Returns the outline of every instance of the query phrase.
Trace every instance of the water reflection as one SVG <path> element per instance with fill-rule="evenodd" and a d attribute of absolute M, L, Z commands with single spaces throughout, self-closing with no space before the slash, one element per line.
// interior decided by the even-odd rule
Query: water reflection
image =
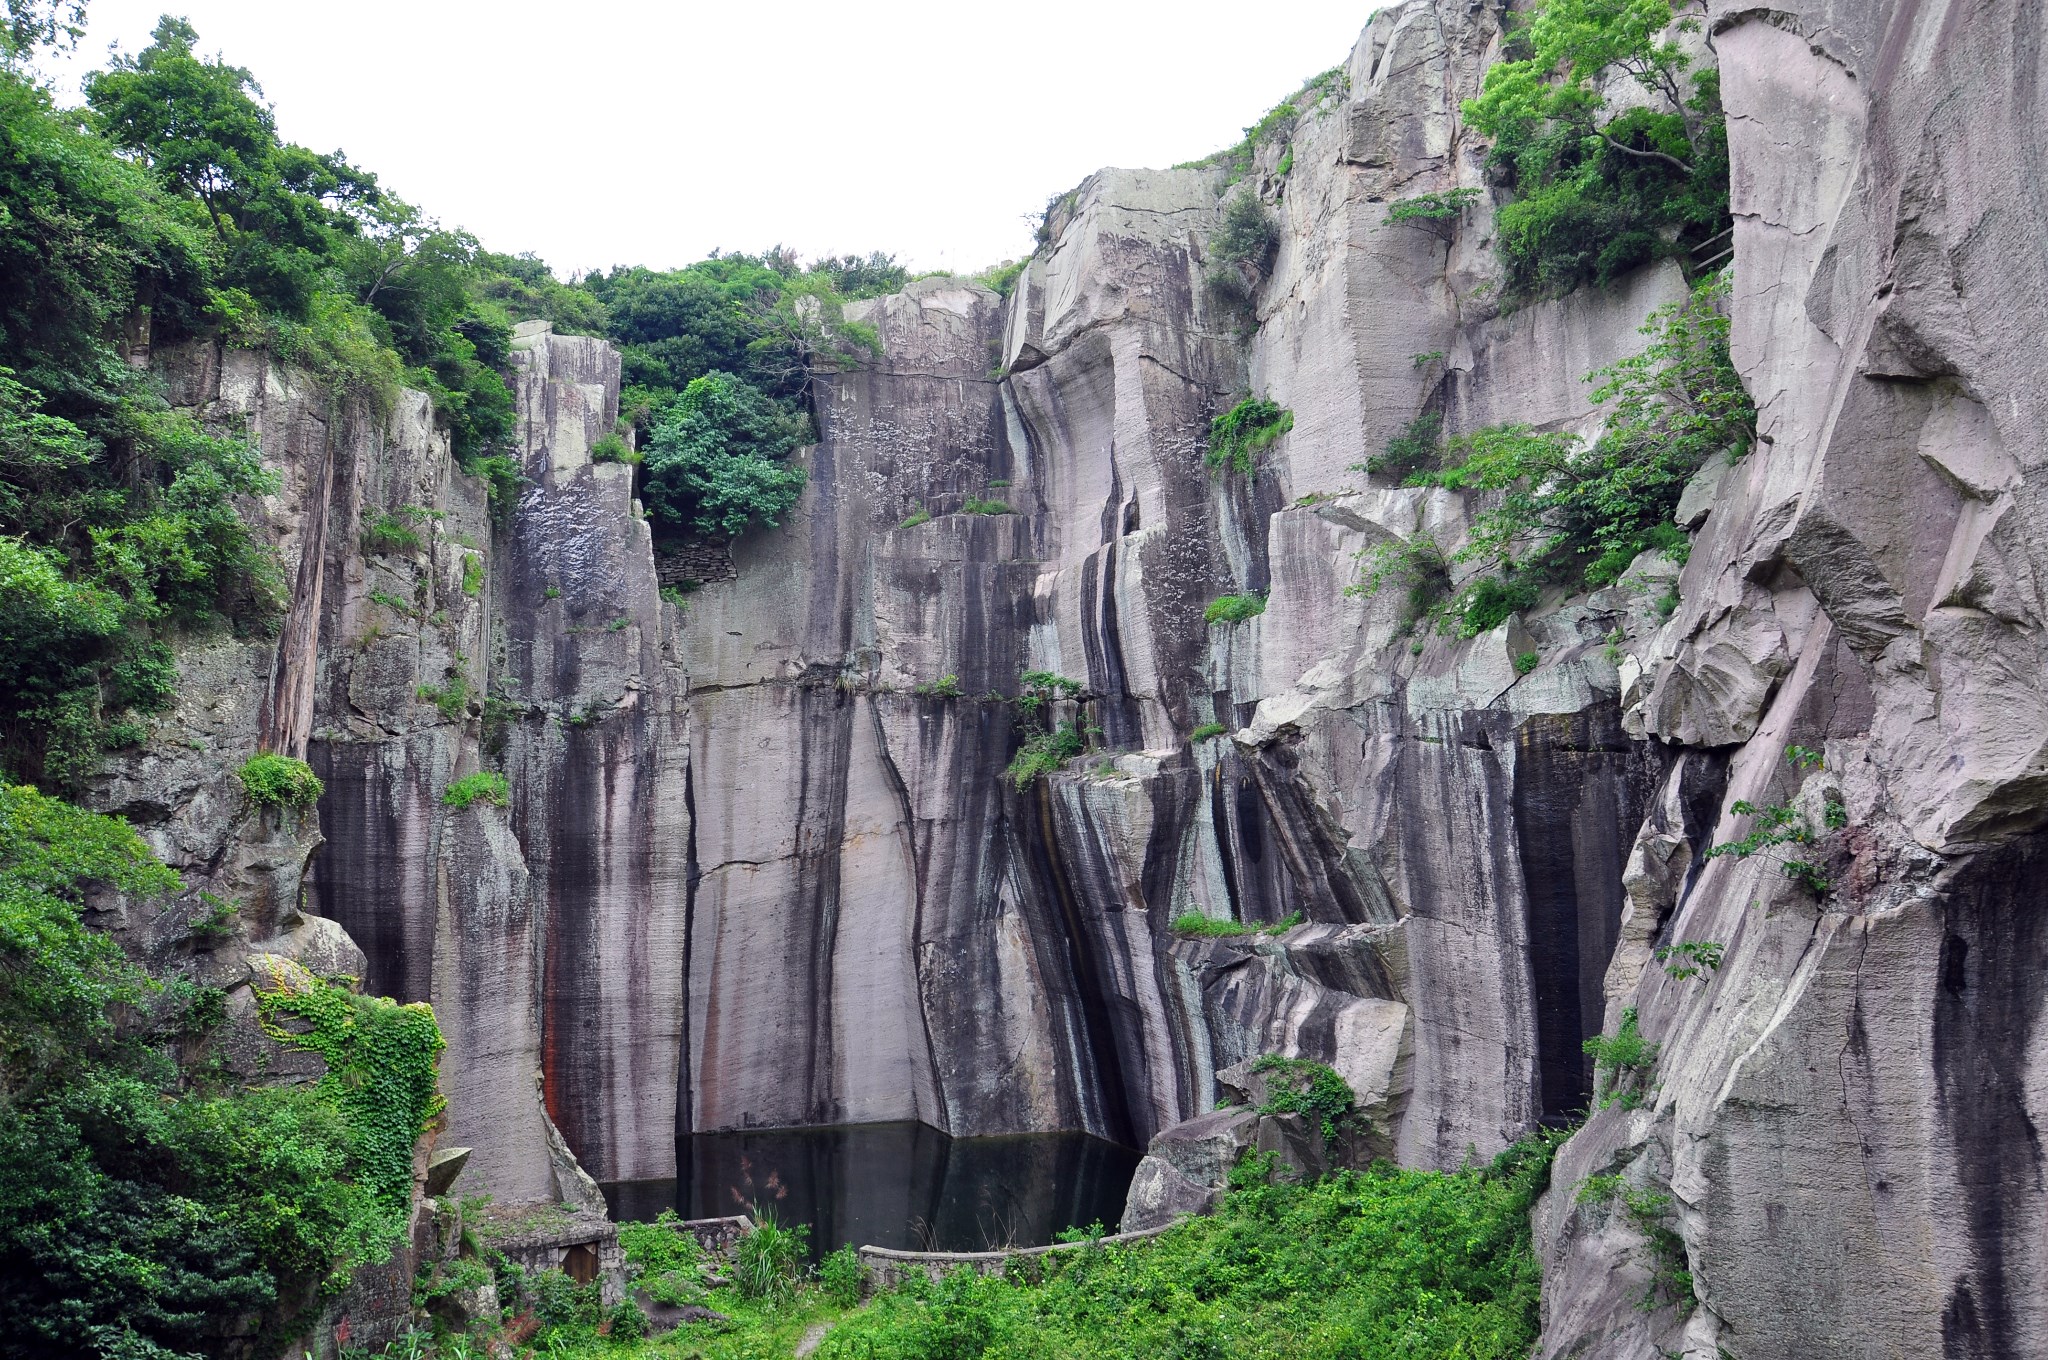
<path fill-rule="evenodd" d="M 955 1139 L 920 1123 L 699 1134 L 682 1140 L 678 1161 L 690 1171 L 685 1180 L 612 1183 L 602 1187 L 616 1219 L 650 1219 L 667 1207 L 693 1219 L 747 1212 L 749 1204 L 772 1205 L 784 1223 L 809 1223 L 814 1256 L 846 1243 L 913 1249 L 968 1251 L 1046 1244 L 1061 1230 L 1099 1221 L 1114 1230 L 1140 1153 L 1078 1133 Z"/>

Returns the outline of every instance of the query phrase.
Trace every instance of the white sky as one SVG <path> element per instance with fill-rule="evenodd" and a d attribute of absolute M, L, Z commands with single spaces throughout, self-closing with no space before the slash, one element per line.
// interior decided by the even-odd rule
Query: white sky
<path fill-rule="evenodd" d="M 184 14 L 201 34 L 201 49 L 251 69 L 263 86 L 287 139 L 347 156 L 447 225 L 467 227 L 494 250 L 537 252 L 561 273 L 620 264 L 678 267 L 718 249 L 755 251 L 782 242 L 807 255 L 884 249 L 920 268 L 976 269 L 1029 250 L 1027 215 L 1101 165 L 1164 166 L 1216 151 L 1307 77 L 1343 61 L 1378 0 L 1041 0 L 1004 4 L 895 0 L 647 3 L 630 0 L 90 0 L 90 29 L 72 62 L 45 64 L 63 92 L 104 61 L 110 42 L 139 51 L 161 11 Z"/>

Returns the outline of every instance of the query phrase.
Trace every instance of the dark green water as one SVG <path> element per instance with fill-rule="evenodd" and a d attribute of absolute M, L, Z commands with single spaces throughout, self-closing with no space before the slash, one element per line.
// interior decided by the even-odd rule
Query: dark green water
<path fill-rule="evenodd" d="M 1101 1222 L 1114 1232 L 1140 1153 L 1087 1135 L 1057 1134 L 955 1139 L 920 1123 L 696 1134 L 678 1146 L 679 1162 L 689 1174 L 678 1180 L 609 1183 L 602 1187 L 615 1218 L 644 1221 L 671 1207 L 687 1218 L 716 1217 L 769 1206 L 785 1224 L 809 1224 L 814 1257 L 845 1243 L 906 1249 L 972 1251 L 1047 1244 L 1061 1230 Z"/>

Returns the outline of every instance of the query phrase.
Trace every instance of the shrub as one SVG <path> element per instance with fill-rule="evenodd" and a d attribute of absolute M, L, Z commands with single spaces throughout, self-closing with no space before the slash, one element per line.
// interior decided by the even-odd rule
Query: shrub
<path fill-rule="evenodd" d="M 420 520 L 420 512 L 414 507 L 406 506 L 394 511 L 381 512 L 366 522 L 362 532 L 362 544 L 365 552 L 381 554 L 418 553 L 425 545 L 415 526 Z"/>
<path fill-rule="evenodd" d="M 1272 936 L 1282 935 L 1306 922 L 1305 912 L 1297 910 L 1281 920 L 1265 928 L 1263 933 Z"/>
<path fill-rule="evenodd" d="M 488 507 L 494 523 L 502 527 L 508 524 L 527 480 L 516 461 L 506 455 L 494 454 L 468 459 L 463 470 L 484 480 Z"/>
<path fill-rule="evenodd" d="M 1229 729 L 1226 724 L 1219 722 L 1208 722 L 1199 725 L 1191 732 L 1189 737 L 1190 741 L 1198 743 L 1227 733 Z"/>
<path fill-rule="evenodd" d="M 1253 1062 L 1253 1070 L 1269 1076 L 1268 1100 L 1258 1108 L 1261 1114 L 1299 1112 L 1314 1119 L 1326 1139 L 1335 1140 L 1343 1121 L 1349 1117 L 1356 1107 L 1356 1097 L 1344 1079 L 1328 1066 L 1314 1061 L 1268 1054 Z"/>
<path fill-rule="evenodd" d="M 1667 1218 L 1671 1203 L 1670 1197 L 1630 1185 L 1618 1174 L 1589 1177 L 1575 1197 L 1575 1203 L 1587 1205 L 1618 1203 L 1629 1221 L 1642 1233 L 1651 1249 L 1655 1265 L 1651 1280 L 1638 1306 L 1646 1310 L 1656 1308 L 1660 1297 L 1678 1307 L 1682 1314 L 1689 1314 L 1697 1302 L 1683 1239 L 1671 1226 Z"/>
<path fill-rule="evenodd" d="M 1531 651 L 1518 654 L 1513 658 L 1513 666 L 1517 676 L 1526 676 L 1533 672 L 1541 664 L 1541 658 L 1539 653 L 1535 651 Z"/>
<path fill-rule="evenodd" d="M 1076 723 L 1067 722 L 1048 732 L 1042 732 L 1027 738 L 1004 774 L 1020 792 L 1028 787 L 1041 776 L 1053 773 L 1068 759 L 1083 753 L 1087 744 Z"/>
<path fill-rule="evenodd" d="M 469 553 L 464 560 L 461 587 L 465 595 L 474 598 L 481 594 L 485 578 L 485 573 L 482 557 Z"/>
<path fill-rule="evenodd" d="M 1256 274 L 1262 274 L 1270 265 L 1280 240 L 1279 223 L 1255 192 L 1241 191 L 1233 196 L 1225 210 L 1223 222 L 1213 239 L 1214 250 L 1221 261 L 1230 266 L 1240 266 Z"/>
<path fill-rule="evenodd" d="M 828 1254 L 818 1268 L 819 1289 L 831 1303 L 843 1309 L 851 1309 L 859 1304 L 867 1282 L 867 1274 L 853 1245 L 845 1244 Z"/>
<path fill-rule="evenodd" d="M 263 753 L 252 757 L 238 769 L 237 774 L 248 798 L 256 805 L 282 807 L 304 810 L 314 806 L 324 791 L 322 783 L 305 762 L 272 753 Z"/>
<path fill-rule="evenodd" d="M 684 1226 L 674 1210 L 664 1208 L 653 1222 L 620 1222 L 619 1229 L 620 1245 L 633 1275 L 632 1283 L 658 1303 L 681 1307 L 698 1299 L 704 1288 L 701 1245 L 695 1235 Z"/>
<path fill-rule="evenodd" d="M 974 496 L 969 496 L 962 505 L 962 513 L 994 516 L 1014 513 L 1009 505 L 1001 500 L 989 499 L 985 500 Z"/>
<path fill-rule="evenodd" d="M 1422 534 L 1411 540 L 1392 538 L 1358 555 L 1365 561 L 1362 580 L 1346 588 L 1346 595 L 1372 597 L 1390 582 L 1405 591 L 1401 620 L 1403 627 L 1411 627 L 1426 619 L 1436 618 L 1451 593 L 1450 560 L 1432 535 Z"/>
<path fill-rule="evenodd" d="M 1206 456 L 1207 465 L 1213 469 L 1231 468 L 1250 479 L 1254 474 L 1255 456 L 1293 427 L 1294 413 L 1267 400 L 1248 397 L 1212 421 L 1209 450 Z"/>
<path fill-rule="evenodd" d="M 742 1298 L 775 1301 L 786 1300 L 795 1291 L 809 1236 L 808 1225 L 785 1227 L 779 1222 L 772 1208 L 756 1205 L 752 1209 L 753 1227 L 734 1246 L 730 1274 L 732 1285 Z"/>
<path fill-rule="evenodd" d="M 1199 913 L 1185 913 L 1173 919 L 1169 927 L 1172 934 L 1193 938 L 1226 938 L 1248 935 L 1256 932 L 1257 926 L 1229 919 L 1212 918 Z"/>
<path fill-rule="evenodd" d="M 1265 596 L 1256 594 L 1235 594 L 1221 597 L 1211 602 L 1204 611 L 1204 621 L 1208 624 L 1241 622 L 1264 613 L 1268 604 Z"/>
<path fill-rule="evenodd" d="M 451 782 L 442 796 L 442 804 L 458 810 L 465 810 L 480 801 L 501 808 L 509 803 L 509 782 L 504 774 L 492 771 L 479 771 Z"/>
<path fill-rule="evenodd" d="M 787 464 L 786 457 L 809 437 L 808 417 L 785 410 L 752 384 L 730 374 L 715 371 L 691 381 L 654 431 L 646 450 L 646 499 L 650 510 L 666 525 L 700 535 L 733 537 L 756 525 L 776 526 L 799 499 L 808 478 L 803 468 Z"/>
<path fill-rule="evenodd" d="M 1594 1057 L 1596 1065 L 1595 1082 L 1599 1108 L 1604 1109 L 1618 1102 L 1628 1109 L 1638 1108 L 1643 1098 L 1643 1081 L 1657 1060 L 1662 1045 L 1646 1041 L 1640 1033 L 1636 1009 L 1631 1007 L 1624 1010 L 1615 1035 L 1590 1037 L 1583 1044 L 1584 1051 Z"/>
<path fill-rule="evenodd" d="M 642 462 L 643 455 L 632 447 L 617 432 L 608 432 L 594 441 L 590 450 L 592 461 L 596 463 L 617 463 L 629 465 L 637 465 Z"/>
<path fill-rule="evenodd" d="M 420 686 L 416 692 L 418 698 L 434 705 L 446 721 L 460 721 L 466 718 L 471 691 L 469 684 L 464 674 L 452 674 L 442 686 Z"/>
<path fill-rule="evenodd" d="M 1707 941 L 1690 941 L 1656 948 L 1655 957 L 1668 975 L 1677 980 L 1687 980 L 1717 971 L 1723 960 L 1725 947 L 1721 942 Z"/>
<path fill-rule="evenodd" d="M 934 518 L 931 512 L 923 506 L 919 506 L 900 523 L 899 527 L 905 529 L 913 528 L 929 522 Z"/>
<path fill-rule="evenodd" d="M 913 687 L 913 693 L 923 697 L 949 699 L 962 697 L 963 692 L 960 687 L 957 674 L 948 673 L 940 677 L 937 681 L 920 683 Z"/>
<path fill-rule="evenodd" d="M 1401 433 L 1389 438 L 1383 452 L 1354 467 L 1372 474 L 1404 479 L 1434 464 L 1442 450 L 1442 415 L 1434 411 L 1425 411 L 1409 422 Z"/>
<path fill-rule="evenodd" d="M 1482 191 L 1477 188 L 1457 188 L 1407 197 L 1390 203 L 1384 220 L 1386 224 L 1415 223 L 1434 225 L 1455 221 L 1480 198 Z"/>
<path fill-rule="evenodd" d="M 1029 260 L 1019 260 L 992 267 L 975 276 L 976 280 L 1005 298 L 1010 297 Z"/>

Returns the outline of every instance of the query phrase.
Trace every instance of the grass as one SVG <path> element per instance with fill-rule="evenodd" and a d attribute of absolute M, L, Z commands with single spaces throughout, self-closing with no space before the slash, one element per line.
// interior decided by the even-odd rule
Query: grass
<path fill-rule="evenodd" d="M 1213 469 L 1231 468 L 1250 479 L 1254 475 L 1256 455 L 1294 427 L 1294 413 L 1268 400 L 1249 397 L 1212 421 L 1210 445 L 1205 461 Z"/>
<path fill-rule="evenodd" d="M 509 782 L 504 774 L 492 771 L 480 771 L 453 781 L 443 793 L 442 802 L 453 809 L 464 810 L 479 802 L 502 808 L 509 803 Z"/>
<path fill-rule="evenodd" d="M 961 513 L 994 516 L 1015 513 L 1008 504 L 1000 500 L 986 499 L 970 496 L 963 504 Z"/>
<path fill-rule="evenodd" d="M 365 524 L 362 533 L 362 545 L 365 552 L 382 554 L 415 553 L 423 549 L 424 541 L 414 526 L 426 515 L 416 507 L 402 506 L 396 511 L 380 513 Z"/>
<path fill-rule="evenodd" d="M 1255 925 L 1234 920 L 1211 918 L 1198 913 L 1187 913 L 1174 918 L 1169 928 L 1173 934 L 1188 938 L 1227 938 L 1254 934 L 1258 929 Z"/>
<path fill-rule="evenodd" d="M 1229 729 L 1225 724 L 1218 722 L 1209 722 L 1200 725 L 1193 730 L 1189 736 L 1190 741 L 1198 743 L 1225 734 Z"/>
<path fill-rule="evenodd" d="M 930 522 L 933 518 L 932 514 L 926 507 L 920 506 L 903 520 L 899 527 L 905 529 L 913 528 Z"/>
<path fill-rule="evenodd" d="M 1208 624 L 1241 622 L 1264 613 L 1268 604 L 1265 596 L 1255 594 L 1234 594 L 1221 597 L 1211 602 L 1204 611 L 1204 621 Z"/>

